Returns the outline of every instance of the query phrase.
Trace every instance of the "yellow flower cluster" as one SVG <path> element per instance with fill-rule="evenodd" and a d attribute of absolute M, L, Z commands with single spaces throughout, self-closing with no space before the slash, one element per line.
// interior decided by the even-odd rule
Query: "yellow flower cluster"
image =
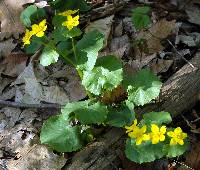
<path fill-rule="evenodd" d="M 178 144 L 183 145 L 184 144 L 184 140 L 187 136 L 187 134 L 185 133 L 183 133 L 182 129 L 180 127 L 176 127 L 178 128 L 174 129 L 174 131 L 169 131 L 167 134 L 168 136 L 172 138 L 170 142 L 170 145 L 174 145 Z"/>
<path fill-rule="evenodd" d="M 161 126 L 160 128 L 155 124 L 151 124 L 151 131 L 150 133 L 146 133 L 147 128 L 146 125 L 142 126 L 141 128 L 137 126 L 137 119 L 135 119 L 133 124 L 130 126 L 125 126 L 126 132 L 130 138 L 134 138 L 136 141 L 136 145 L 140 145 L 143 141 L 151 140 L 152 144 L 156 144 L 164 141 L 166 137 L 165 138 L 166 131 L 167 131 L 166 126 Z M 178 144 L 182 145 L 184 144 L 184 140 L 187 136 L 187 134 L 185 133 L 183 133 L 182 129 L 179 127 L 178 127 L 173 131 L 166 132 L 168 133 L 167 134 L 170 138 L 171 136 L 170 145 L 174 145 Z"/>
<path fill-rule="evenodd" d="M 68 10 L 66 11 L 65 11 L 61 13 L 59 13 L 59 15 L 67 17 L 67 21 L 63 22 L 62 25 L 65 26 L 70 30 L 74 27 L 79 25 L 79 15 L 78 15 L 74 17 L 72 15 L 78 12 L 78 10 Z"/>
<path fill-rule="evenodd" d="M 146 126 L 144 126 L 140 128 L 137 126 L 137 119 L 135 119 L 134 122 L 134 124 L 129 127 L 127 126 L 124 127 L 128 130 L 125 132 L 129 134 L 127 135 L 131 138 L 135 138 L 136 140 L 136 145 L 140 145 L 143 141 L 146 141 L 150 139 L 150 136 L 147 134 L 145 134 L 146 130 Z"/>
<path fill-rule="evenodd" d="M 32 29 L 31 31 L 27 29 L 26 30 L 25 35 L 22 40 L 24 44 L 22 45 L 25 45 L 30 44 L 30 40 L 33 35 L 36 35 L 38 37 L 42 37 L 44 36 L 44 32 L 47 28 L 46 21 L 46 19 L 42 20 L 37 26 L 37 24 L 33 24 L 31 27 Z"/>

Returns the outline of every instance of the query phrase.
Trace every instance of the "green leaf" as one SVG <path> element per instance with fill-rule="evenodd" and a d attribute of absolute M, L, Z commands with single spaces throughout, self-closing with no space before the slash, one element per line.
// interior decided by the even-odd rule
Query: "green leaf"
<path fill-rule="evenodd" d="M 125 101 L 127 107 L 131 110 L 133 111 L 134 109 L 134 104 L 128 100 Z"/>
<path fill-rule="evenodd" d="M 87 108 L 90 101 L 88 100 L 84 101 L 80 101 L 66 104 L 64 108 L 61 110 L 62 114 L 67 115 L 68 115 L 73 112 L 74 112 L 79 109 L 83 108 Z"/>
<path fill-rule="evenodd" d="M 66 27 L 61 26 L 57 28 L 52 32 L 51 38 L 52 37 L 54 39 L 55 43 L 57 43 L 61 41 L 65 41 L 70 38 L 74 37 L 79 36 L 82 34 L 81 30 L 79 28 L 75 27 L 71 30 L 66 29 Z"/>
<path fill-rule="evenodd" d="M 56 47 L 57 47 L 57 49 L 58 53 L 64 55 L 64 56 L 68 56 L 69 55 L 72 48 L 71 39 L 67 39 L 66 41 L 62 41 L 58 43 Z M 72 58 L 71 60 L 73 60 Z"/>
<path fill-rule="evenodd" d="M 138 7 L 133 10 L 132 18 L 135 28 L 138 30 L 145 28 L 149 27 L 148 26 L 151 22 L 151 20 L 149 16 L 148 15 L 148 14 L 150 10 L 150 8 L 146 6 L 142 7 Z"/>
<path fill-rule="evenodd" d="M 75 115 L 78 120 L 83 124 L 100 124 L 104 122 L 106 120 L 108 112 L 107 107 L 99 102 L 95 103 L 91 105 L 87 105 L 89 106 L 86 108 L 82 108 L 75 111 Z"/>
<path fill-rule="evenodd" d="M 96 67 L 91 71 L 85 71 L 83 72 L 83 76 L 82 83 L 86 89 L 87 90 L 96 95 L 100 95 L 103 91 L 104 90 L 111 90 L 118 86 L 122 80 L 122 69 L 116 70 L 117 71 L 112 71 L 110 72 L 109 70 L 105 69 L 102 67 Z"/>
<path fill-rule="evenodd" d="M 62 26 L 62 23 L 68 19 L 64 16 L 59 15 L 55 15 L 52 20 L 52 23 L 54 27 L 58 27 Z"/>
<path fill-rule="evenodd" d="M 27 45 L 25 49 L 27 54 L 34 54 L 42 45 L 44 41 L 45 43 L 45 39 L 42 37 L 38 38 L 40 37 L 33 36 L 33 37 L 30 44 L 28 46 Z"/>
<path fill-rule="evenodd" d="M 160 91 L 162 84 L 155 75 L 150 72 L 149 70 L 145 69 L 144 69 L 140 71 L 135 76 L 128 80 L 127 80 L 129 85 L 128 86 L 127 93 L 128 91 L 128 100 L 138 106 L 146 104 L 150 102 L 154 99 L 159 96 Z M 126 83 L 127 85 L 127 82 Z"/>
<path fill-rule="evenodd" d="M 145 122 L 145 124 L 150 124 L 148 125 L 155 124 L 160 125 L 164 123 L 168 124 L 169 123 L 173 120 L 172 119 L 170 113 L 166 112 L 149 112 L 151 113 L 147 113 L 143 115 L 143 119 Z"/>
<path fill-rule="evenodd" d="M 136 162 L 141 164 L 142 163 L 154 161 L 154 160 L 162 158 L 164 155 L 163 151 L 162 153 L 163 144 L 161 143 L 159 143 L 155 145 L 151 144 L 151 142 L 150 141 L 142 143 L 141 145 L 135 145 L 135 139 L 130 139 L 129 137 L 126 142 L 125 151 L 126 157 L 132 161 Z"/>
<path fill-rule="evenodd" d="M 91 70 L 93 69 L 97 59 L 98 53 L 103 46 L 104 36 L 103 34 L 96 30 L 89 32 L 83 36 L 83 38 L 79 41 L 78 42 L 76 46 L 77 64 L 77 68 L 83 70 Z"/>
<path fill-rule="evenodd" d="M 144 7 L 138 7 L 134 9 L 133 8 L 133 13 L 140 14 L 148 14 L 150 11 L 150 7 L 146 6 L 142 6 Z"/>
<path fill-rule="evenodd" d="M 83 101 L 70 103 L 65 106 L 63 110 L 62 108 L 62 113 L 66 115 L 66 114 L 68 115 L 73 112 L 74 113 L 76 118 L 83 124 L 87 125 L 88 124 L 93 124 L 95 123 L 100 124 L 104 122 L 107 117 L 108 112 L 107 107 L 99 102 L 96 103 L 90 100 L 86 100 L 88 101 Z"/>
<path fill-rule="evenodd" d="M 37 23 L 43 19 L 47 18 L 47 15 L 45 9 L 41 8 L 38 8 L 36 12 L 35 13 L 31 15 L 31 21 L 37 22 Z"/>
<path fill-rule="evenodd" d="M 109 110 L 106 122 L 108 124 L 115 127 L 125 127 L 123 126 L 128 125 L 132 123 L 135 117 L 135 113 L 132 111 L 126 106 L 122 106 L 118 108 L 110 107 L 109 106 Z"/>
<path fill-rule="evenodd" d="M 110 71 L 114 71 L 122 68 L 122 64 L 121 62 L 116 56 L 112 55 L 108 55 L 108 56 L 99 57 L 96 62 L 95 66 L 97 67 L 101 67 L 102 66 L 104 68 L 108 69 Z"/>
<path fill-rule="evenodd" d="M 22 12 L 20 16 L 20 19 L 22 22 L 26 27 L 30 27 L 31 25 L 31 15 L 33 15 L 36 11 L 37 13 L 37 7 L 35 5 L 31 5 L 29 6 L 24 10 Z"/>
<path fill-rule="evenodd" d="M 94 69 L 90 71 L 84 71 L 83 74 L 82 84 L 84 85 L 87 90 L 96 95 L 97 95 L 101 94 L 103 90 L 112 90 L 118 86 L 121 82 L 123 78 L 122 73 L 122 65 L 120 61 L 114 56 L 105 56 L 98 59 Z"/>
<path fill-rule="evenodd" d="M 74 126 L 73 128 L 70 124 L 69 126 L 69 120 L 67 116 L 61 115 L 56 115 L 58 116 L 53 116 L 49 118 L 49 119 L 45 121 L 42 127 L 40 136 L 40 140 L 42 144 L 46 144 L 53 148 L 54 149 L 59 152 L 70 152 L 75 151 L 81 148 L 82 146 L 81 136 L 79 126 Z"/>
<path fill-rule="evenodd" d="M 47 1 L 51 3 L 49 4 L 55 9 L 61 10 L 62 11 L 70 9 L 76 9 L 74 10 L 79 9 L 81 11 L 87 11 L 91 9 L 91 8 L 88 3 L 84 0 L 69 1 L 69 0 L 68 1 L 64 0 L 51 0 Z"/>
<path fill-rule="evenodd" d="M 48 66 L 53 63 L 56 63 L 58 60 L 59 55 L 56 51 L 51 48 L 47 46 L 48 47 L 45 47 L 40 57 L 40 64 L 44 66 Z"/>
<path fill-rule="evenodd" d="M 168 145 L 170 144 L 164 145 L 163 150 L 163 151 L 166 155 L 166 156 L 170 158 L 179 156 L 183 154 L 185 152 L 186 152 L 189 147 L 189 142 L 185 141 L 184 145 L 178 145 L 180 144 L 174 145 Z"/>

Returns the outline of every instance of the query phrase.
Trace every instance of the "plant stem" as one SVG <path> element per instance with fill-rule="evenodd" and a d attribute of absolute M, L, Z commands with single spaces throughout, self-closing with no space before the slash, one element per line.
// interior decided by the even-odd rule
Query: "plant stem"
<path fill-rule="evenodd" d="M 78 59 L 76 53 L 75 45 L 73 37 L 71 38 L 72 42 L 72 45 L 75 58 L 75 59 L 77 63 Z M 82 81 L 83 77 L 83 74 L 81 70 L 76 68 L 77 71 Z"/>
<path fill-rule="evenodd" d="M 75 45 L 73 37 L 71 38 L 72 42 L 72 45 L 75 58 L 75 59 L 77 63 L 77 57 L 76 52 Z"/>
<path fill-rule="evenodd" d="M 75 45 L 73 37 L 71 38 L 72 40 L 72 45 L 75 58 L 75 59 L 77 63 L 78 59 L 76 53 Z M 75 67 L 78 73 L 81 80 L 83 79 L 83 72 L 79 69 L 76 67 Z M 88 91 L 86 91 L 87 94 L 90 99 L 92 99 L 93 98 L 92 94 Z"/>

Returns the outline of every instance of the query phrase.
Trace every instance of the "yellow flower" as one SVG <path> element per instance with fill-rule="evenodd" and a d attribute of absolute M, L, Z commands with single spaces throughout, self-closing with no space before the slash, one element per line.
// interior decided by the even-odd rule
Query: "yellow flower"
<path fill-rule="evenodd" d="M 132 132 L 130 131 L 134 131 L 134 130 L 137 126 L 137 119 L 135 119 L 133 124 L 130 126 L 125 126 L 125 128 L 126 130 L 127 128 L 126 133 Z"/>
<path fill-rule="evenodd" d="M 63 12 L 62 12 L 57 15 L 66 16 L 72 15 L 78 12 L 78 10 L 68 10 Z"/>
<path fill-rule="evenodd" d="M 67 21 L 63 22 L 62 25 L 65 26 L 70 30 L 74 27 L 79 25 L 79 15 L 78 15 L 74 17 L 73 17 L 70 15 L 67 16 Z"/>
<path fill-rule="evenodd" d="M 30 32 L 27 28 L 25 34 L 25 35 L 22 40 L 24 44 L 23 45 L 23 46 L 26 45 L 30 44 L 30 40 L 33 34 L 31 30 Z"/>
<path fill-rule="evenodd" d="M 32 29 L 33 35 L 34 33 L 37 37 L 41 37 L 44 36 L 44 32 L 47 28 L 46 21 L 46 19 L 45 19 L 38 24 L 39 25 L 36 24 L 32 25 Z"/>
<path fill-rule="evenodd" d="M 184 143 L 184 141 L 183 141 L 187 136 L 187 134 L 185 133 L 183 133 L 182 129 L 179 127 L 177 127 L 174 131 L 170 131 L 166 134 L 170 137 L 172 137 L 170 143 L 170 145 L 174 145 L 178 144 L 183 145 Z"/>
<path fill-rule="evenodd" d="M 152 124 L 151 127 L 151 131 L 153 132 L 150 133 L 150 137 L 152 141 L 152 144 L 156 144 L 160 142 L 158 141 L 164 141 L 165 140 L 165 136 L 164 135 L 166 132 L 166 126 L 162 126 L 159 130 L 159 128 L 156 124 Z"/>
<path fill-rule="evenodd" d="M 129 136 L 129 137 L 137 139 L 136 140 L 136 145 L 139 145 L 143 142 L 141 141 L 146 141 L 150 139 L 150 136 L 146 134 L 145 135 L 146 129 L 146 125 L 141 128 L 137 127 L 133 130 L 135 131 L 133 131 L 128 134 Z"/>

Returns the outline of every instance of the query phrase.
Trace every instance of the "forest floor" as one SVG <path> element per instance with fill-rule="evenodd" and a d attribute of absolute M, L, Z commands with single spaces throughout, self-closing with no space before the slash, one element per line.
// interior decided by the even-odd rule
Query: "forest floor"
<path fill-rule="evenodd" d="M 107 129 L 103 127 L 95 127 L 98 134 L 95 141 L 95 145 L 89 144 L 83 153 L 60 154 L 51 150 L 39 142 L 39 135 L 42 124 L 50 115 L 54 115 L 59 113 L 59 106 L 72 101 L 78 101 L 83 99 L 87 96 L 78 76 L 74 69 L 60 60 L 55 64 L 44 68 L 38 64 L 38 54 L 33 57 L 24 52 L 21 41 L 24 29 L 19 26 L 15 29 L 11 21 L 7 23 L 7 33 L 2 25 L 0 36 L 0 170 L 19 170 L 36 169 L 40 170 L 79 169 L 73 167 L 73 162 L 78 159 L 82 154 L 91 161 L 94 157 L 90 158 L 87 149 L 91 146 L 100 148 L 105 146 L 98 146 L 98 142 L 106 139 L 106 135 L 115 130 L 111 128 Z M 165 83 L 179 71 L 186 66 L 193 68 L 192 60 L 200 51 L 200 0 L 170 0 L 166 1 L 162 0 L 149 2 L 148 0 L 116 1 L 92 0 L 93 12 L 89 12 L 87 17 L 83 13 L 82 20 L 82 28 L 89 29 L 92 27 L 97 27 L 106 33 L 106 44 L 103 50 L 99 54 L 99 56 L 103 55 L 114 54 L 120 58 L 123 63 L 124 68 L 133 74 L 142 68 L 149 68 Z M 188 133 L 191 144 L 190 150 L 182 156 L 172 159 L 164 159 L 156 161 L 153 163 L 140 165 L 131 162 L 126 159 L 122 151 L 123 148 L 116 148 L 123 142 L 123 135 L 113 139 L 111 151 L 102 156 L 107 162 L 105 166 L 99 167 L 98 161 L 93 161 L 93 165 L 84 169 L 123 169 L 130 170 L 134 169 L 147 170 L 162 170 L 166 169 L 171 170 L 200 169 L 200 89 L 195 92 L 194 101 L 186 108 L 182 105 L 178 115 L 174 116 L 173 125 L 181 127 L 184 131 Z M 131 17 L 133 8 L 144 5 L 151 6 L 151 16 L 152 24 L 150 28 L 139 32 L 133 26 Z M 17 16 L 22 10 L 23 4 L 7 7 L 10 11 L 7 17 L 7 21 L 13 15 L 15 22 Z M 146 44 L 137 48 L 134 43 L 137 38 L 147 38 Z M 0 24 L 1 22 L 1 12 L 5 7 L 5 3 L 0 2 Z M 143 50 L 147 44 L 149 48 L 148 52 Z M 189 102 L 186 95 L 184 102 L 178 105 Z M 195 86 L 200 86 L 200 84 L 192 84 Z M 154 31 L 154 36 L 150 33 Z M 114 156 L 110 152 L 114 152 Z M 168 98 L 169 101 L 173 99 Z"/>

